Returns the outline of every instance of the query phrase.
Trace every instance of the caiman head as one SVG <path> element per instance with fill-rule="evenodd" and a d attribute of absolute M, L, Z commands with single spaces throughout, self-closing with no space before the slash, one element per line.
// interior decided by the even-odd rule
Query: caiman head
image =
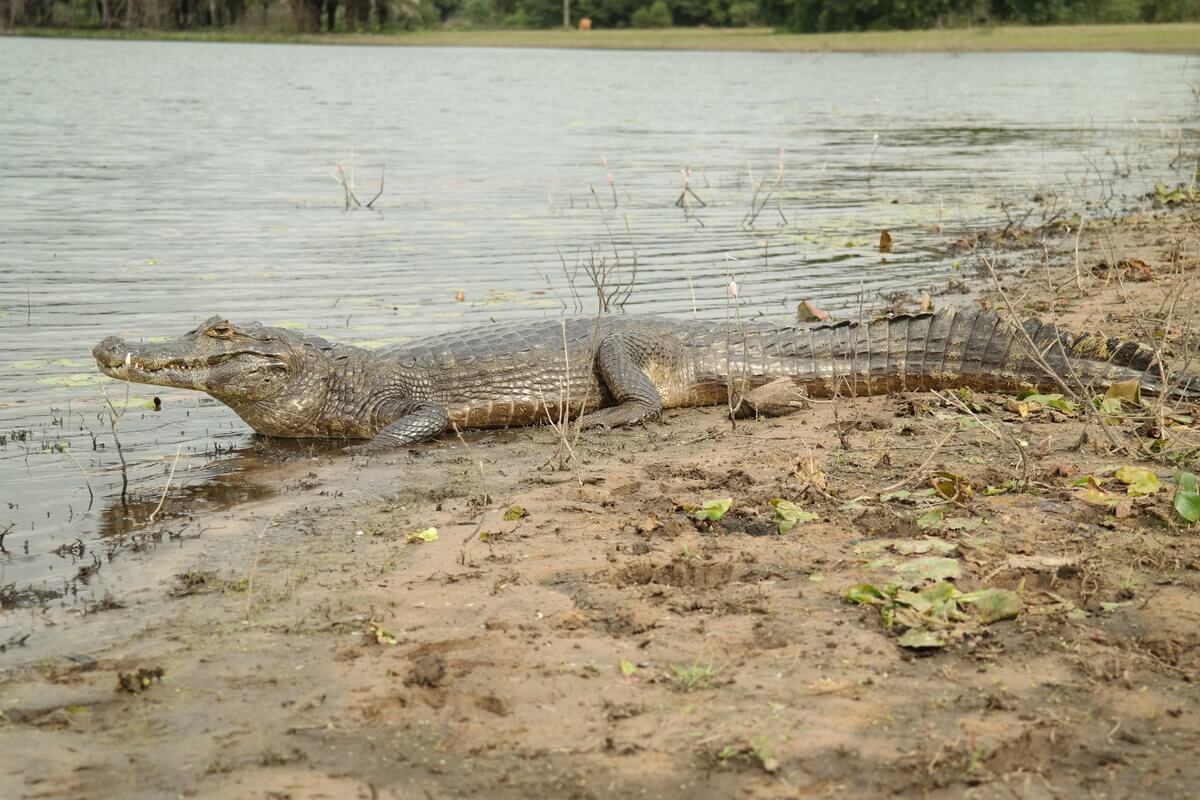
<path fill-rule="evenodd" d="M 179 338 L 159 343 L 131 343 L 114 336 L 102 340 L 92 351 L 100 370 L 107 375 L 132 382 L 204 391 L 232 408 L 259 433 L 276 436 L 319 436 L 314 418 L 324 406 L 328 392 L 328 376 L 335 367 L 334 346 L 319 338 L 254 323 L 239 326 L 221 317 L 213 317 Z"/>

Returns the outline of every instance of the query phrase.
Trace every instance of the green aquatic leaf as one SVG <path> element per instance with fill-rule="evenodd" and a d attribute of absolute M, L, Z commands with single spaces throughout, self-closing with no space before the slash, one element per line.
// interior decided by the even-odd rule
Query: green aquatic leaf
<path fill-rule="evenodd" d="M 45 376 L 37 379 L 36 384 L 72 388 L 82 388 L 96 386 L 114 381 L 113 379 L 96 372 L 88 373 L 75 373 L 64 375 L 57 375 Z"/>

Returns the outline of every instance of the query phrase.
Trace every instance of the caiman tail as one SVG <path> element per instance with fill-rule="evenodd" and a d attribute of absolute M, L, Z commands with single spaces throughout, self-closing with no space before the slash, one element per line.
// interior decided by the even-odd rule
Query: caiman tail
<path fill-rule="evenodd" d="M 1059 392 L 1064 384 L 1076 393 L 1102 392 L 1107 386 L 1137 379 L 1144 392 L 1185 400 L 1200 400 L 1200 374 L 1170 374 L 1150 347 L 1132 341 L 1095 334 L 1073 334 L 1032 318 L 1019 325 L 994 311 L 949 308 L 935 313 L 897 316 L 868 322 L 847 322 L 803 328 L 755 326 L 742 337 L 739 329 L 730 342 L 734 380 L 743 365 L 760 380 L 786 376 L 807 387 L 812 396 L 885 394 L 889 392 L 968 387 L 988 391 L 1012 391 L 1029 388 Z"/>

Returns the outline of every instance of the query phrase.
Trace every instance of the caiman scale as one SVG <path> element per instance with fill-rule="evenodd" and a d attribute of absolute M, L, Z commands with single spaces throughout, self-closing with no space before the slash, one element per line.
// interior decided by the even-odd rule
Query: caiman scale
<path fill-rule="evenodd" d="M 110 336 L 92 350 L 100 369 L 109 376 L 135 382 L 205 391 L 234 410 L 254 430 L 267 436 L 366 439 L 368 449 L 385 449 L 433 439 L 451 426 L 475 428 L 531 425 L 558 418 L 563 405 L 586 426 L 624 426 L 655 418 L 665 408 L 724 404 L 732 386 L 739 392 L 787 377 L 816 397 L 966 387 L 988 390 L 1053 389 L 1062 381 L 1092 390 L 1137 378 L 1145 392 L 1190 400 L 1200 399 L 1200 375 L 1169 376 L 1148 346 L 1097 334 L 1072 335 L 1032 318 L 1019 326 L 994 312 L 951 308 L 937 313 L 899 316 L 875 321 L 793 326 L 757 322 L 731 325 L 632 315 L 554 318 L 489 325 L 370 351 L 289 330 L 212 318 L 175 341 L 138 345 Z"/>

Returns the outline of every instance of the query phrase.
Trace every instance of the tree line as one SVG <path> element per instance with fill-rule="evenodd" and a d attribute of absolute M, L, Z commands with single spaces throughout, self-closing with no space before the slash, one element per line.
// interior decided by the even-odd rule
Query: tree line
<path fill-rule="evenodd" d="M 1165 22 L 1200 19 L 1200 0 L 570 0 L 571 23 L 587 17 L 595 27 L 734 26 L 766 25 L 799 32 L 880 30 L 1003 24 Z M 396 30 L 447 27 L 549 28 L 563 25 L 563 0 L 0 0 L 0 27 L 107 28 L 173 30 L 238 27 L 251 29 L 292 30 L 310 33 L 367 30 Z"/>

